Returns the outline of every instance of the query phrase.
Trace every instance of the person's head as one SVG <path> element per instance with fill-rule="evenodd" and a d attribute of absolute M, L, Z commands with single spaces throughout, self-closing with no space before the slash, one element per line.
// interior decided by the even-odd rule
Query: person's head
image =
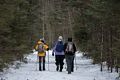
<path fill-rule="evenodd" d="M 45 43 L 45 41 L 43 40 L 40 41 L 43 43 Z"/>
<path fill-rule="evenodd" d="M 68 42 L 72 42 L 72 38 L 70 36 L 68 39 Z"/>
<path fill-rule="evenodd" d="M 44 39 L 40 39 L 39 41 L 43 43 L 45 43 Z"/>
<path fill-rule="evenodd" d="M 61 36 L 59 36 L 58 39 L 58 41 L 63 41 L 63 37 Z"/>

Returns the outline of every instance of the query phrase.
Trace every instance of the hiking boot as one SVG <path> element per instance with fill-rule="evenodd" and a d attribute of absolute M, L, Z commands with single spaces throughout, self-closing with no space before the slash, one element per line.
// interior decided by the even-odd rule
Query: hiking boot
<path fill-rule="evenodd" d="M 62 72 L 62 69 L 60 69 L 60 72 Z"/>
<path fill-rule="evenodd" d="M 60 71 L 61 73 L 63 68 L 61 66 Z"/>
<path fill-rule="evenodd" d="M 42 70 L 45 71 L 45 69 Z"/>
<path fill-rule="evenodd" d="M 71 74 L 71 71 L 68 71 L 68 74 Z"/>
<path fill-rule="evenodd" d="M 39 71 L 42 71 L 41 67 L 39 67 Z"/>
<path fill-rule="evenodd" d="M 74 72 L 74 68 L 72 66 L 71 71 L 72 72 Z"/>
<path fill-rule="evenodd" d="M 71 74 L 71 72 L 68 72 L 68 74 Z"/>
<path fill-rule="evenodd" d="M 59 66 L 57 66 L 56 71 L 60 70 L 59 69 Z"/>
<path fill-rule="evenodd" d="M 71 72 L 74 72 L 72 69 Z"/>

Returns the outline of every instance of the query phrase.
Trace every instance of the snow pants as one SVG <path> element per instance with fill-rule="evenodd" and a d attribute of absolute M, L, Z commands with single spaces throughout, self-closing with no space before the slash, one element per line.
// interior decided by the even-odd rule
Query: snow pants
<path fill-rule="evenodd" d="M 55 63 L 57 67 L 56 71 L 57 70 L 58 72 L 60 66 L 60 71 L 62 71 L 64 63 L 63 61 L 65 56 L 63 55 L 55 55 L 55 59 L 56 63 Z"/>
<path fill-rule="evenodd" d="M 45 56 L 39 56 L 39 71 L 44 70 L 45 70 Z"/>
<path fill-rule="evenodd" d="M 69 75 L 72 71 L 73 73 L 74 65 L 74 55 L 66 55 L 65 58 L 66 58 L 67 68 L 68 73 Z"/>

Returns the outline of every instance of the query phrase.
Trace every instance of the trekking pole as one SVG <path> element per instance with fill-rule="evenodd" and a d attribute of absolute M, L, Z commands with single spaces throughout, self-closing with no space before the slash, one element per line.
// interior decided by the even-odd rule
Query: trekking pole
<path fill-rule="evenodd" d="M 49 70 L 49 49 L 48 51 L 48 72 Z"/>
<path fill-rule="evenodd" d="M 75 56 L 75 63 L 76 69 L 77 71 L 77 66 L 76 57 L 76 53 Z"/>
<path fill-rule="evenodd" d="M 65 68 L 67 71 L 67 66 L 66 59 L 65 60 Z"/>
<path fill-rule="evenodd" d="M 38 54 L 36 54 L 37 58 L 36 63 L 36 70 L 37 72 L 37 68 L 38 58 Z"/>

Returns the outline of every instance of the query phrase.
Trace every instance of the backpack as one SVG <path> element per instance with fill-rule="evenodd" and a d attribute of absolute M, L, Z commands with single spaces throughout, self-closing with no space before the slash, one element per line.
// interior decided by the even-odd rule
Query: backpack
<path fill-rule="evenodd" d="M 44 44 L 42 43 L 43 44 L 39 44 L 38 47 L 38 52 L 40 53 L 45 51 L 44 48 Z"/>
<path fill-rule="evenodd" d="M 74 52 L 73 43 L 72 42 L 68 42 L 67 44 L 66 51 L 65 49 L 66 53 L 73 54 Z"/>
<path fill-rule="evenodd" d="M 58 52 L 62 52 L 64 49 L 64 45 L 62 41 L 58 41 L 56 45 L 55 50 Z"/>

